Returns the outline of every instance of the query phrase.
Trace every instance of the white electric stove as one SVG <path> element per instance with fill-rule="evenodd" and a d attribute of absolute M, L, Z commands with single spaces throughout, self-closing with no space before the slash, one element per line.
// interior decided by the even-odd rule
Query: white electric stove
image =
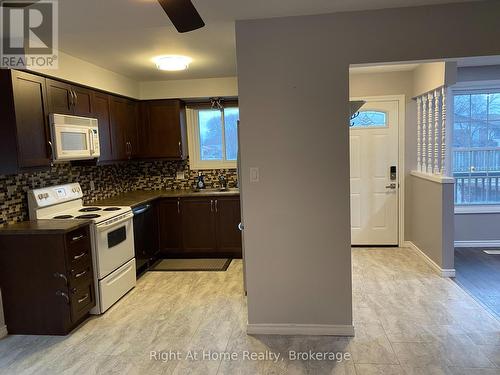
<path fill-rule="evenodd" d="M 136 271 L 134 254 L 133 215 L 131 208 L 124 206 L 84 206 L 82 189 L 78 183 L 67 184 L 32 190 L 28 192 L 28 200 L 30 220 L 63 220 L 86 219 L 91 221 L 92 253 L 96 291 L 96 306 L 90 313 L 97 314 L 102 314 L 131 289 L 136 286 Z"/>

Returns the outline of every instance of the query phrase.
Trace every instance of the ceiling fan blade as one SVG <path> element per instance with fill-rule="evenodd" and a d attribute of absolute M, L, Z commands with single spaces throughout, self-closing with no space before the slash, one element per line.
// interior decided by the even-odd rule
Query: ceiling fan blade
<path fill-rule="evenodd" d="M 190 0 L 158 0 L 158 1 L 180 34 L 181 33 L 192 31 L 205 26 L 205 24 L 198 12 Z"/>

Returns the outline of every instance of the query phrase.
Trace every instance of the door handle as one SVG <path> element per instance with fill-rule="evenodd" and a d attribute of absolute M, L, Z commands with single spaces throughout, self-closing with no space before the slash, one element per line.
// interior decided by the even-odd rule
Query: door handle
<path fill-rule="evenodd" d="M 211 213 L 212 211 L 213 213 L 213 200 L 210 200 Z"/>
<path fill-rule="evenodd" d="M 180 200 L 177 200 L 177 213 L 180 214 Z"/>
<path fill-rule="evenodd" d="M 390 184 L 385 186 L 386 189 L 392 189 L 392 190 L 396 189 L 397 186 L 396 183 L 390 183 Z"/>
<path fill-rule="evenodd" d="M 182 149 L 182 145 L 180 141 L 178 142 L 179 150 L 179 156 L 181 156 L 181 158 L 183 154 Z"/>
<path fill-rule="evenodd" d="M 217 214 L 218 210 L 218 200 L 215 200 L 215 211 Z"/>
<path fill-rule="evenodd" d="M 76 106 L 77 104 L 78 96 L 77 98 L 77 93 L 73 90 L 72 90 L 74 98 L 73 106 Z"/>

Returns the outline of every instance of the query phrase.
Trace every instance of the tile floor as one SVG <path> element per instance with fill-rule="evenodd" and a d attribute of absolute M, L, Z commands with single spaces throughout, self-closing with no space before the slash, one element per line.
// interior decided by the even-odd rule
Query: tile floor
<path fill-rule="evenodd" d="M 147 274 L 139 280 L 137 287 L 102 317 L 91 319 L 69 337 L 10 336 L 0 341 L 0 374 L 253 374 L 385 374 L 410 374 L 429 375 L 440 374 L 481 375 L 500 374 L 500 323 L 450 280 L 438 277 L 422 259 L 409 249 L 353 249 L 353 295 L 356 338 L 317 337 L 247 336 L 245 332 L 246 312 L 245 299 L 242 294 L 242 262 L 234 261 L 225 273 L 178 273 L 156 272 Z M 167 353 L 179 351 L 183 357 L 189 352 L 199 353 L 203 352 L 264 352 L 268 350 L 285 356 L 285 360 L 242 361 L 204 360 L 193 361 L 173 358 L 168 361 L 150 360 L 150 351 Z M 338 363 L 330 361 L 289 361 L 288 350 L 342 352 L 350 353 L 352 360 Z"/>

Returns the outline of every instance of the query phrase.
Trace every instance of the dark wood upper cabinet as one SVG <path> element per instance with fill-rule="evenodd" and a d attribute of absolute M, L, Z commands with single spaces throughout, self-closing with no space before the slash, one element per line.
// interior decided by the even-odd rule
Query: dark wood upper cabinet
<path fill-rule="evenodd" d="M 72 86 L 73 96 L 73 111 L 74 115 L 86 117 L 93 117 L 92 98 L 93 91 L 85 88 L 76 86 Z"/>
<path fill-rule="evenodd" d="M 46 79 L 47 91 L 47 100 L 49 108 L 49 113 L 66 114 L 74 115 L 73 104 L 73 98 L 72 85 L 62 82 L 50 79 Z"/>
<path fill-rule="evenodd" d="M 181 214 L 180 199 L 164 199 L 160 201 L 158 208 L 159 210 L 159 232 L 160 250 L 163 255 L 167 255 L 173 253 L 177 253 L 182 251 L 181 234 L 182 230 L 181 225 Z"/>
<path fill-rule="evenodd" d="M 0 88 L 3 94 L 0 103 L 0 110 L 2 114 L 2 126 L 0 126 L 0 173 L 5 174 L 16 173 L 26 168 L 48 167 L 50 163 L 49 133 L 47 111 L 45 78 L 19 71 L 11 70 L 0 70 Z"/>
<path fill-rule="evenodd" d="M 241 252 L 242 244 L 241 232 L 238 226 L 241 221 L 240 201 L 239 197 L 217 197 L 215 200 L 216 222 L 217 242 L 217 250 L 222 253 L 234 253 Z"/>
<path fill-rule="evenodd" d="M 181 217 L 182 225 L 182 237 L 183 249 L 185 252 L 202 254 L 205 253 L 215 253 L 217 245 L 215 226 L 215 216 L 214 199 L 200 198 L 186 198 L 181 200 L 181 207 L 182 213 Z"/>
<path fill-rule="evenodd" d="M 50 79 L 46 79 L 47 83 L 47 96 L 50 113 L 67 114 L 88 117 L 92 117 L 92 90 L 71 84 Z"/>
<path fill-rule="evenodd" d="M 174 99 L 172 100 L 154 100 L 141 103 L 141 125 L 139 131 L 143 144 L 141 156 L 147 158 L 185 159 L 187 156 L 185 105 L 181 100 Z"/>
<path fill-rule="evenodd" d="M 123 160 L 130 159 L 139 154 L 139 148 L 137 132 L 138 112 L 137 103 L 133 101 L 120 97 L 110 96 L 110 109 L 111 131 L 111 141 L 113 149 L 113 156 L 114 160 Z"/>
<path fill-rule="evenodd" d="M 100 150 L 99 161 L 109 161 L 113 160 L 113 152 L 111 138 L 110 108 L 110 99 L 108 94 L 97 92 L 92 92 L 92 116 L 98 119 Z"/>

